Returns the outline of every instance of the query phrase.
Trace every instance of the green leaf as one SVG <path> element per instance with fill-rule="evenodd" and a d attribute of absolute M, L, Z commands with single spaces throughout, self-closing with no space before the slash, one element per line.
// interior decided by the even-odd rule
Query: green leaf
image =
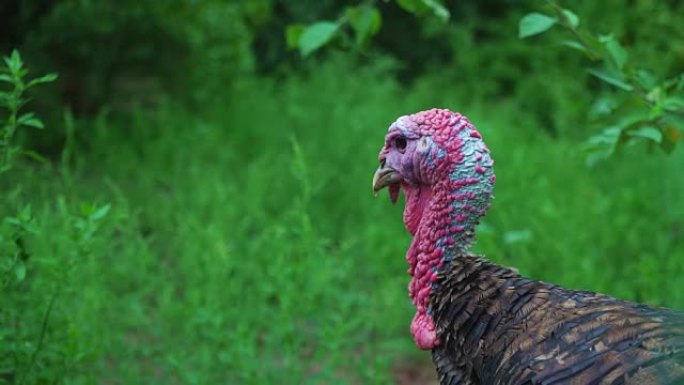
<path fill-rule="evenodd" d="M 595 36 L 590 33 L 581 30 L 577 32 L 581 38 L 587 49 L 587 54 L 591 60 L 596 60 L 604 58 L 605 54 L 605 49 L 601 42 Z"/>
<path fill-rule="evenodd" d="M 635 76 L 636 80 L 643 89 L 649 90 L 657 86 L 657 80 L 653 72 L 649 70 L 643 69 L 638 69 Z"/>
<path fill-rule="evenodd" d="M 604 81 L 605 82 L 620 88 L 626 91 L 633 91 L 633 86 L 629 84 L 623 79 L 621 75 L 614 72 L 604 68 L 595 68 L 587 70 L 589 73 Z"/>
<path fill-rule="evenodd" d="M 614 152 L 614 148 L 610 147 L 605 147 L 601 148 L 595 148 L 587 151 L 586 163 L 588 167 L 594 167 L 600 162 L 604 160 L 609 158 Z"/>
<path fill-rule="evenodd" d="M 617 67 L 618 71 L 623 69 L 627 61 L 627 53 L 621 45 L 615 38 L 613 35 L 604 35 L 599 38 L 599 40 L 605 47 L 613 63 Z"/>
<path fill-rule="evenodd" d="M 593 167 L 599 162 L 608 158 L 614 153 L 618 145 L 622 132 L 621 128 L 616 126 L 612 126 L 605 129 L 599 134 L 592 136 L 588 139 L 583 147 L 587 154 L 586 162 L 589 167 Z"/>
<path fill-rule="evenodd" d="M 603 95 L 603 96 L 596 98 L 594 102 L 591 106 L 588 112 L 588 117 L 596 119 L 594 118 L 606 117 L 613 113 L 618 106 L 618 104 L 613 96 L 615 95 Z"/>
<path fill-rule="evenodd" d="M 618 126 L 622 131 L 634 129 L 638 127 L 650 124 L 652 119 L 649 113 L 645 111 L 641 110 L 635 110 L 621 118 L 617 124 L 617 128 Z"/>
<path fill-rule="evenodd" d="M 576 28 L 580 25 L 580 20 L 578 16 L 573 12 L 567 9 L 563 9 L 562 12 L 563 15 L 572 28 Z"/>
<path fill-rule="evenodd" d="M 573 40 L 565 40 L 561 42 L 561 44 L 566 46 L 580 51 L 586 53 L 587 51 L 586 47 L 577 41 Z"/>
<path fill-rule="evenodd" d="M 357 45 L 363 45 L 374 35 L 379 31 L 381 24 L 381 14 L 375 7 L 369 6 L 359 6 L 357 7 L 348 7 L 345 12 L 350 24 L 354 30 Z"/>
<path fill-rule="evenodd" d="M 665 113 L 665 109 L 663 104 L 660 100 L 660 96 L 657 100 L 657 102 L 650 108 L 649 113 L 651 120 L 657 120 L 661 118 L 664 114 Z"/>
<path fill-rule="evenodd" d="M 600 134 L 592 136 L 587 140 L 587 145 L 597 145 L 601 144 L 613 145 L 617 144 L 619 138 L 621 134 L 622 129 L 617 126 L 612 126 L 603 130 Z"/>
<path fill-rule="evenodd" d="M 311 25 L 304 30 L 301 35 L 298 42 L 301 56 L 307 56 L 329 42 L 333 38 L 339 27 L 339 24 L 332 22 L 322 21 L 324 22 L 318 22 Z"/>
<path fill-rule="evenodd" d="M 299 46 L 299 42 L 300 38 L 306 27 L 300 24 L 292 24 L 287 26 L 285 33 L 286 44 L 289 49 L 297 49 Z"/>
<path fill-rule="evenodd" d="M 17 124 L 25 126 L 28 126 L 40 129 L 44 129 L 44 125 L 40 119 L 36 118 L 34 114 L 32 113 L 28 113 L 21 116 L 17 119 Z"/>
<path fill-rule="evenodd" d="M 650 126 L 644 126 L 636 129 L 627 131 L 626 134 L 633 137 L 638 137 L 648 139 L 657 143 L 661 143 L 663 139 L 663 135 L 660 130 L 654 127 Z"/>
<path fill-rule="evenodd" d="M 31 150 L 21 150 L 20 153 L 25 156 L 41 163 L 45 164 L 49 162 L 48 159 L 36 152 Z"/>
<path fill-rule="evenodd" d="M 519 38 L 524 38 L 538 34 L 543 32 L 547 30 L 553 26 L 557 21 L 557 19 L 543 14 L 537 13 L 531 13 L 521 18 L 519 25 Z"/>
<path fill-rule="evenodd" d="M 426 8 L 424 3 L 420 0 L 397 0 L 397 4 L 403 9 L 408 12 L 416 15 L 420 15 L 424 12 Z"/>
<path fill-rule="evenodd" d="M 418 16 L 422 16 L 427 14 L 431 14 L 441 20 L 442 22 L 446 22 L 450 17 L 449 11 L 444 7 L 442 3 L 436 0 L 397 0 L 397 4 L 403 9 L 408 12 Z"/>
<path fill-rule="evenodd" d="M 98 221 L 102 219 L 107 215 L 111 208 L 111 204 L 106 204 L 93 212 L 93 213 L 89 215 L 89 219 L 93 221 Z"/>
<path fill-rule="evenodd" d="M 8 68 L 12 74 L 16 75 L 22 72 L 23 63 L 19 53 L 15 48 L 9 57 L 5 57 L 4 60 Z"/>
<path fill-rule="evenodd" d="M 27 88 L 38 84 L 47 83 L 55 81 L 58 77 L 58 75 L 53 73 L 51 73 L 38 78 L 32 80 L 28 83 Z"/>
<path fill-rule="evenodd" d="M 23 223 L 27 223 L 31 221 L 32 219 L 32 207 L 30 204 L 26 204 L 19 213 L 18 217 Z"/>
<path fill-rule="evenodd" d="M 0 81 L 12 84 L 14 83 L 14 79 L 9 75 L 5 74 L 0 74 Z"/>
<path fill-rule="evenodd" d="M 431 10 L 434 16 L 435 16 L 443 22 L 447 22 L 450 17 L 450 13 L 446 7 L 439 2 L 435 0 L 423 0 L 422 2 Z"/>
<path fill-rule="evenodd" d="M 22 226 L 22 223 L 18 218 L 14 217 L 6 217 L 3 219 L 5 223 L 15 226 L 20 227 Z"/>
<path fill-rule="evenodd" d="M 26 275 L 26 267 L 25 263 L 21 261 L 17 261 L 14 265 L 14 271 L 17 282 L 21 282 L 25 279 Z"/>
<path fill-rule="evenodd" d="M 675 96 L 673 96 L 666 98 L 663 102 L 663 107 L 669 110 L 678 110 L 684 112 L 684 98 L 679 97 Z"/>

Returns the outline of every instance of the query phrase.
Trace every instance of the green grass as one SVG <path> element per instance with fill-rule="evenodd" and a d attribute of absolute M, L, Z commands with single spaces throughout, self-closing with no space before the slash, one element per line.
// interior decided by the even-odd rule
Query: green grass
<path fill-rule="evenodd" d="M 533 117 L 514 102 L 471 99 L 433 78 L 422 79 L 412 88 L 399 87 L 381 64 L 359 69 L 343 60 L 333 60 L 309 76 L 291 76 L 278 83 L 264 79 L 246 79 L 224 95 L 216 95 L 214 104 L 192 113 L 171 102 L 136 114 L 124 123 L 108 116 L 76 123 L 76 131 L 88 137 L 89 147 L 77 154 L 70 168 L 25 165 L 12 174 L 12 184 L 22 189 L 2 203 L 2 214 L 11 215 L 20 204 L 31 202 L 38 233 L 27 240 L 32 253 L 26 280 L 16 286 L 16 302 L 24 343 L 13 345 L 14 358 L 4 355 L 2 365 L 23 373 L 34 351 L 49 300 L 63 279 L 41 348 L 26 382 L 56 379 L 64 383 L 150 384 L 392 383 L 396 362 L 425 355 L 415 349 L 407 328 L 413 313 L 408 298 L 405 252 L 410 240 L 401 222 L 401 204 L 393 207 L 385 196 L 372 198 L 370 182 L 385 129 L 397 116 L 435 106 L 454 108 L 469 116 L 484 134 L 496 161 L 497 182 L 495 203 L 482 229 L 475 249 L 495 261 L 518 268 L 525 275 L 573 287 L 683 309 L 684 238 L 684 179 L 679 171 L 684 157 L 682 149 L 669 157 L 635 148 L 589 170 L 577 141 L 548 138 Z M 113 207 L 87 243 L 80 239 L 81 201 Z"/>

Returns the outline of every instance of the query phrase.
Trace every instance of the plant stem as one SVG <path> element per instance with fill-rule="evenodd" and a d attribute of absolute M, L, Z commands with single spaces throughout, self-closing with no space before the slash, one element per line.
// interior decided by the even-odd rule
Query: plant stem
<path fill-rule="evenodd" d="M 559 20 L 561 25 L 567 29 L 579 43 L 587 49 L 587 53 L 591 60 L 596 60 L 601 59 L 601 54 L 594 51 L 593 47 L 589 43 L 570 22 L 564 12 L 563 8 L 557 5 L 554 1 L 550 0 L 546 0 L 546 2 L 553 10 L 556 14 Z"/>
<path fill-rule="evenodd" d="M 22 378 L 18 383 L 23 384 L 31 371 L 37 360 L 39 354 L 41 350 L 44 343 L 45 337 L 51 314 L 57 299 L 61 291 L 65 277 L 58 283 L 58 284 L 51 298 L 45 313 L 43 317 L 42 322 L 40 333 L 37 345 L 32 355 L 28 366 L 24 372 Z"/>

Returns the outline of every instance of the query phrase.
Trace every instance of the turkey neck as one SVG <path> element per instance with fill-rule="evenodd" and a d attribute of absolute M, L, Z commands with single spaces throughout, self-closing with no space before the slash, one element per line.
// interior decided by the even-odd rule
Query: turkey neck
<path fill-rule="evenodd" d="M 476 131 L 467 127 L 457 139 L 452 150 L 456 155 L 451 157 L 445 175 L 431 186 L 403 186 L 407 200 L 404 216 L 404 221 L 408 229 L 414 236 L 412 243 L 407 253 L 407 261 L 410 265 L 409 273 L 412 277 L 409 287 L 409 294 L 417 310 L 416 316 L 412 325 L 414 336 L 422 329 L 434 330 L 434 324 L 431 319 L 430 295 L 436 287 L 439 274 L 446 267 L 468 253 L 479 218 L 485 214 L 490 202 L 494 182 L 493 165 L 489 152 Z M 417 340 L 418 345 L 424 348 L 430 348 L 429 344 L 422 344 Z"/>
<path fill-rule="evenodd" d="M 409 293 L 416 307 L 420 310 L 428 312 L 430 291 L 434 286 L 440 271 L 460 257 L 467 254 L 479 216 L 478 206 L 472 203 L 474 196 L 462 188 L 469 185 L 460 180 L 455 183 L 449 181 L 438 184 L 433 188 L 419 187 L 415 191 L 406 195 L 417 194 L 417 204 L 423 207 L 423 212 L 417 229 L 411 245 L 407 253 L 407 261 L 410 265 L 409 273 L 412 277 L 409 287 Z M 452 190 L 452 186 L 461 183 L 461 187 Z"/>

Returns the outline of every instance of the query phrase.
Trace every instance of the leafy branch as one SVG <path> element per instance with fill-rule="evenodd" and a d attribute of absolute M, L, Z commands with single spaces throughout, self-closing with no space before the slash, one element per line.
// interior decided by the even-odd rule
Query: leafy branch
<path fill-rule="evenodd" d="M 618 149 L 641 142 L 651 146 L 657 146 L 667 153 L 672 152 L 683 137 L 684 125 L 684 73 L 658 80 L 653 71 L 632 62 L 629 53 L 614 35 L 595 35 L 580 28 L 580 18 L 570 10 L 561 7 L 552 0 L 546 0 L 551 14 L 533 12 L 523 17 L 519 24 L 519 38 L 525 38 L 540 34 L 558 25 L 570 33 L 571 39 L 562 41 L 562 44 L 581 52 L 594 64 L 587 69 L 588 73 L 616 89 L 619 100 L 615 105 L 604 109 L 598 114 L 608 118 L 608 123 L 603 132 L 588 138 L 586 145 L 589 165 L 612 155 Z M 597 100 L 595 105 L 601 104 L 602 100 Z M 623 117 L 617 118 L 618 113 Z"/>
<path fill-rule="evenodd" d="M 24 66 L 18 51 L 14 50 L 9 57 L 3 57 L 4 66 L 0 67 L 0 82 L 9 85 L 9 90 L 0 90 L 0 111 L 5 110 L 5 118 L 0 114 L 0 174 L 10 169 L 15 155 L 22 152 L 18 147 L 13 146 L 12 140 L 18 128 L 22 126 L 43 129 L 45 124 L 32 113 L 20 113 L 22 108 L 29 100 L 24 95 L 27 90 L 39 84 L 52 82 L 57 79 L 57 74 L 48 74 L 26 82 L 25 78 L 29 71 Z M 36 156 L 28 151 L 23 151 L 24 154 Z"/>
<path fill-rule="evenodd" d="M 358 5 L 345 7 L 337 19 L 333 21 L 318 21 L 310 25 L 296 24 L 289 25 L 284 33 L 288 49 L 297 49 L 304 58 L 337 39 L 354 42 L 357 47 L 362 47 L 368 44 L 372 37 L 378 33 L 382 24 L 381 14 L 376 5 L 377 0 L 369 0 Z M 449 11 L 437 0 L 395 0 L 396 4 L 404 10 L 419 17 L 433 17 L 438 19 L 442 22 L 447 22 L 450 17 Z"/>

